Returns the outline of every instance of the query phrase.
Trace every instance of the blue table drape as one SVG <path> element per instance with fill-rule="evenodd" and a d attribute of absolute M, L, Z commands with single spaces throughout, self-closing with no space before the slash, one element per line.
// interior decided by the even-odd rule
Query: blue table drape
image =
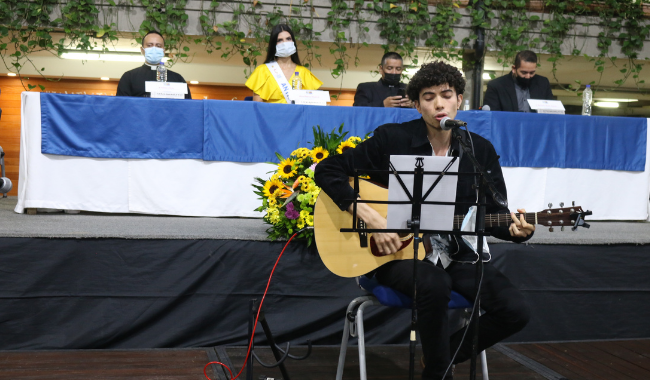
<path fill-rule="evenodd" d="M 53 94 L 43 93 L 41 97 L 42 153 L 90 157 L 121 158 L 192 158 L 210 161 L 259 162 L 277 162 L 276 151 L 285 157 L 295 149 L 313 141 L 312 127 L 318 125 L 327 133 L 344 123 L 344 129 L 351 135 L 363 136 L 383 124 L 409 121 L 421 117 L 416 110 L 357 107 L 325 107 L 210 100 L 196 101 Z M 461 111 L 456 118 L 466 121 L 470 130 L 490 140 L 501 157 L 501 165 L 511 167 L 548 167 L 635 171 L 643 171 L 645 167 L 647 138 L 647 119 L 639 118 L 530 114 L 501 112 Z"/>
<path fill-rule="evenodd" d="M 108 158 L 202 159 L 203 155 L 203 102 L 171 99 L 156 99 L 104 96 L 69 95 L 41 93 L 41 107 L 42 153 L 74 156 Z"/>
<path fill-rule="evenodd" d="M 319 125 L 327 134 L 344 123 L 344 131 L 349 131 L 348 136 L 364 136 L 380 125 L 388 123 L 399 123 L 419 118 L 420 114 L 415 109 L 394 109 L 359 107 L 332 107 L 258 103 L 208 100 L 205 107 L 205 123 L 204 160 L 219 161 L 258 162 L 277 161 L 275 151 L 285 157 L 298 147 L 306 146 L 308 142 L 313 142 L 313 126 Z"/>

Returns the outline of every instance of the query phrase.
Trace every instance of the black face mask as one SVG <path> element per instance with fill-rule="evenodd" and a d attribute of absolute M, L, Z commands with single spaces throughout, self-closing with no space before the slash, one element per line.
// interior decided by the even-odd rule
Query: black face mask
<path fill-rule="evenodd" d="M 395 86 L 399 85 L 401 77 L 401 74 L 390 74 L 386 73 L 383 80 L 389 85 L 391 85 Z"/>
<path fill-rule="evenodd" d="M 525 89 L 530 87 L 530 83 L 532 78 L 524 78 L 517 75 L 516 76 L 516 83 L 521 87 Z"/>

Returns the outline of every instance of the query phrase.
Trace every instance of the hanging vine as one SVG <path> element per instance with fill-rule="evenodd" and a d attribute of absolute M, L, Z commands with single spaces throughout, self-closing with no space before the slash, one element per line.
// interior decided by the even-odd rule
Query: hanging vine
<path fill-rule="evenodd" d="M 562 46 L 568 38 L 571 30 L 576 21 L 576 14 L 569 7 L 567 2 L 559 0 L 547 0 L 546 7 L 549 17 L 543 21 L 543 25 L 540 33 L 546 36 L 541 50 L 548 52 L 551 56 L 546 60 L 551 63 L 552 67 L 551 71 L 554 78 L 558 83 L 557 74 L 558 64 L 563 57 Z M 572 51 L 572 55 L 580 55 L 580 50 L 574 47 Z M 566 90 L 572 90 L 571 84 L 569 84 Z"/>
<path fill-rule="evenodd" d="M 81 50 L 92 50 L 99 47 L 99 41 L 101 41 L 101 48 L 103 51 L 106 47 L 106 41 L 117 41 L 117 34 L 114 30 L 115 24 L 107 25 L 108 24 L 100 25 L 98 16 L 100 12 L 96 5 L 94 0 L 69 0 L 62 9 L 61 18 L 54 21 L 55 24 L 62 26 L 67 38 L 66 43 L 73 48 Z M 111 1 L 113 7 L 115 3 Z M 64 45 L 63 40 L 60 45 Z"/>
<path fill-rule="evenodd" d="M 350 24 L 352 20 L 353 13 L 348 6 L 346 0 L 331 0 L 331 8 L 327 15 L 327 23 L 333 35 L 333 41 L 329 49 L 330 53 L 335 59 L 334 63 L 335 67 L 329 70 L 333 77 L 338 78 L 342 76 L 347 69 L 350 56 L 347 52 L 347 48 L 346 44 L 349 39 L 349 34 L 346 34 L 346 30 Z"/>
<path fill-rule="evenodd" d="M 53 24 L 50 20 L 50 15 L 57 4 L 57 0 L 43 0 L 32 2 L 26 2 L 18 0 L 5 0 L 0 3 L 0 57 L 8 71 L 17 73 L 22 80 L 29 80 L 20 74 L 26 64 L 32 66 L 36 72 L 44 72 L 45 68 L 37 68 L 30 56 L 34 53 L 42 51 L 59 51 L 60 47 L 57 43 L 53 42 L 51 34 Z M 36 88 L 36 85 L 27 84 L 26 89 L 30 90 Z M 45 89 L 42 85 L 38 85 L 41 89 Z"/>
<path fill-rule="evenodd" d="M 540 42 L 538 38 L 531 39 L 529 32 L 531 28 L 531 22 L 539 20 L 539 16 L 534 15 L 529 18 L 526 13 L 526 4 L 525 0 L 492 0 L 493 9 L 487 13 L 488 19 L 497 18 L 498 22 L 498 28 L 494 29 L 492 36 L 494 42 L 494 46 L 497 50 L 497 62 L 505 67 L 510 66 L 515 56 L 519 51 L 534 48 L 538 46 Z"/>
<path fill-rule="evenodd" d="M 425 46 L 431 49 L 431 54 L 433 58 L 449 60 L 457 60 L 462 59 L 462 52 L 458 52 L 459 44 L 455 39 L 454 28 L 461 18 L 461 15 L 455 10 L 459 7 L 455 0 L 451 0 L 441 2 L 437 4 L 435 13 L 431 16 L 430 23 L 433 32 L 424 42 Z"/>
<path fill-rule="evenodd" d="M 198 38 L 193 41 L 197 44 L 204 44 L 206 51 L 209 54 L 216 50 L 221 50 L 222 44 L 221 42 L 217 40 L 218 35 L 217 16 L 220 3 L 216 1 L 210 1 L 207 8 L 204 6 L 205 2 L 201 2 L 201 6 L 199 18 L 199 24 L 203 33 L 203 38 Z"/>

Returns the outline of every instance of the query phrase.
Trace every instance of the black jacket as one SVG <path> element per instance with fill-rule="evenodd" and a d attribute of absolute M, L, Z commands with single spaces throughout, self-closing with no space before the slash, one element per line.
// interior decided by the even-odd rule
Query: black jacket
<path fill-rule="evenodd" d="M 353 106 L 380 107 L 384 107 L 383 102 L 388 96 L 396 96 L 398 88 L 406 88 L 406 84 L 400 82 L 399 86 L 390 86 L 381 79 L 376 82 L 368 82 L 359 84 L 356 91 Z"/>
<path fill-rule="evenodd" d="M 488 82 L 487 89 L 484 96 L 483 104 L 489 105 L 491 111 L 500 111 L 519 112 L 514 78 L 511 73 L 505 75 Z M 535 99 L 554 100 L 549 80 L 545 77 L 538 75 L 532 77 L 529 89 L 531 99 Z"/>
<path fill-rule="evenodd" d="M 382 125 L 375 130 L 373 136 L 353 149 L 346 150 L 343 154 L 328 157 L 317 165 L 315 171 L 315 183 L 343 210 L 347 210 L 354 197 L 354 190 L 349 186 L 348 177 L 354 176 L 354 169 L 388 170 L 390 155 L 432 155 L 433 151 L 427 136 L 427 128 L 422 118 L 405 123 Z M 483 165 L 490 165 L 484 169 L 490 171 L 497 190 L 507 199 L 507 192 L 501 168 L 493 145 L 487 140 L 477 134 L 471 133 L 476 159 Z M 456 202 L 476 202 L 476 193 L 472 187 L 474 180 L 472 176 L 462 175 L 458 178 Z M 507 227 L 487 228 L 491 235 L 502 240 L 521 242 L 528 240 L 532 235 L 525 238 L 515 238 L 511 236 Z M 509 213 L 508 209 L 497 205 L 488 195 L 486 213 Z M 474 172 L 472 164 L 467 156 L 462 154 L 459 165 L 459 172 L 463 173 Z M 372 181 L 388 186 L 388 172 L 380 175 L 372 175 Z M 455 214 L 460 215 L 467 213 L 470 205 L 456 205 Z M 459 143 L 452 138 L 452 155 L 458 156 L 460 151 Z"/>
<path fill-rule="evenodd" d="M 145 91 L 145 81 L 156 81 L 156 70 L 152 70 L 150 66 L 145 64 L 142 66 L 131 70 L 124 73 L 120 79 L 118 86 L 116 96 L 122 96 L 147 97 L 151 94 Z M 186 83 L 183 77 L 179 74 L 168 69 L 167 72 L 167 82 L 173 82 Z M 185 99 L 192 99 L 189 87 L 188 92 L 185 96 Z"/>

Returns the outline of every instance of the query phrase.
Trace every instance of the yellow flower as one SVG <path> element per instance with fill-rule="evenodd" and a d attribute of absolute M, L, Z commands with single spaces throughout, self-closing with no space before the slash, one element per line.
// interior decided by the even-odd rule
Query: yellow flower
<path fill-rule="evenodd" d="M 304 192 L 310 192 L 314 186 L 312 181 L 308 181 L 310 182 L 304 182 L 301 187 L 301 190 Z"/>
<path fill-rule="evenodd" d="M 309 202 L 310 205 L 314 205 L 316 203 L 318 195 L 319 194 L 321 189 L 317 187 L 315 187 L 315 189 L 310 192 L 311 198 Z"/>
<path fill-rule="evenodd" d="M 304 148 L 299 148 L 295 150 L 291 153 L 291 156 L 294 156 L 303 159 L 309 156 L 310 150 L 306 148 L 302 147 Z"/>
<path fill-rule="evenodd" d="M 302 184 L 306 183 L 304 182 L 310 179 L 309 178 L 303 175 L 301 175 L 296 179 L 296 183 L 297 182 L 301 184 Z"/>
<path fill-rule="evenodd" d="M 356 144 L 360 143 L 363 140 L 360 137 L 356 136 L 350 136 L 347 141 Z"/>
<path fill-rule="evenodd" d="M 268 199 L 268 205 L 271 206 L 276 206 L 277 204 L 277 198 L 276 200 L 275 196 L 270 196 Z"/>
<path fill-rule="evenodd" d="M 270 207 L 266 209 L 267 214 L 263 217 L 266 219 L 270 222 L 274 224 L 278 223 L 280 220 L 280 215 L 279 210 L 278 208 L 274 206 L 270 206 Z"/>
<path fill-rule="evenodd" d="M 297 223 L 297 225 L 296 225 L 298 229 L 301 229 L 305 227 L 305 221 L 302 219 L 300 219 Z"/>
<path fill-rule="evenodd" d="M 336 151 L 340 154 L 344 153 L 347 149 L 355 148 L 356 146 L 356 144 L 348 140 L 341 143 L 338 147 Z"/>
<path fill-rule="evenodd" d="M 314 216 L 312 215 L 310 215 L 305 218 L 305 221 L 308 226 L 313 226 L 313 222 Z"/>
<path fill-rule="evenodd" d="M 279 209 L 275 205 L 271 206 L 271 205 L 265 210 L 267 212 L 267 216 L 268 215 L 276 213 L 279 213 Z"/>
<path fill-rule="evenodd" d="M 300 216 L 303 220 L 304 219 L 308 216 L 310 215 L 309 211 L 305 210 L 301 210 L 303 211 L 300 211 Z"/>
<path fill-rule="evenodd" d="M 274 197 L 274 193 L 278 190 L 284 187 L 284 184 L 278 179 L 273 179 L 266 181 L 266 182 L 263 188 L 263 193 L 266 198 Z"/>
<path fill-rule="evenodd" d="M 294 176 L 297 172 L 297 170 L 292 168 L 294 167 L 295 162 L 296 161 L 289 158 L 287 158 L 278 165 L 278 172 L 282 178 L 290 178 Z"/>
<path fill-rule="evenodd" d="M 327 157 L 328 157 L 329 153 L 327 150 L 321 147 L 316 147 L 311 151 L 311 155 L 312 159 L 315 163 L 319 163 L 320 162 Z"/>

